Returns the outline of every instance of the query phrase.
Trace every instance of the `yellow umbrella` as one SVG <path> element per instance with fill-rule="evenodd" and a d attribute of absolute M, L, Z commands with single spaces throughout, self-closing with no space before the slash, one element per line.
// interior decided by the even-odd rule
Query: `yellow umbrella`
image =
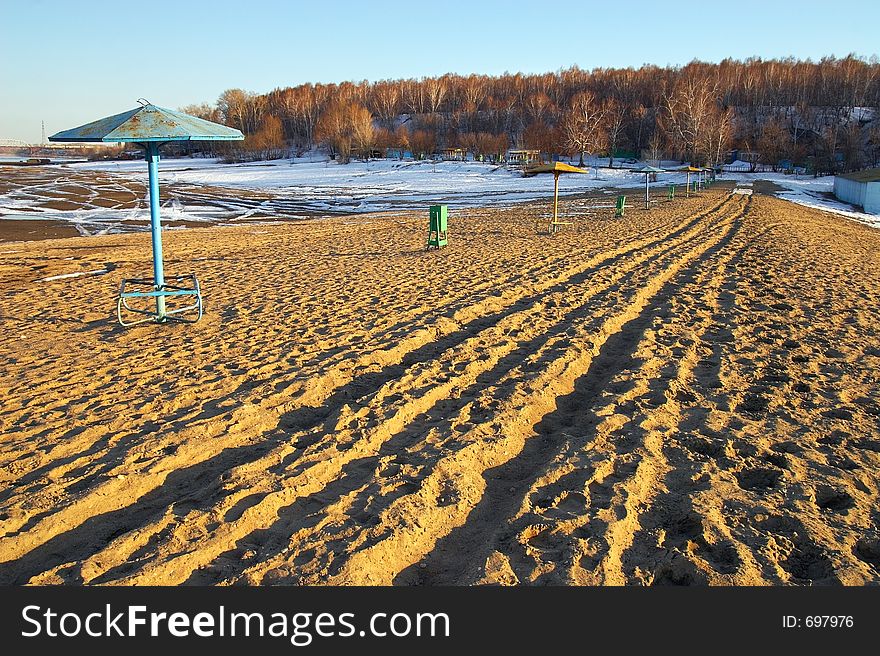
<path fill-rule="evenodd" d="M 560 222 L 557 220 L 558 212 L 558 184 L 559 176 L 563 173 L 576 173 L 587 174 L 588 170 L 573 166 L 560 162 L 555 162 L 551 164 L 542 164 L 529 167 L 525 169 L 524 175 L 529 176 L 542 173 L 553 173 L 554 177 L 554 192 L 553 215 L 549 230 L 551 234 L 555 232 L 557 226 L 568 222 Z"/>
<path fill-rule="evenodd" d="M 686 197 L 689 197 L 690 187 L 690 177 L 691 173 L 698 173 L 704 170 L 701 168 L 690 166 L 683 168 L 678 170 L 688 173 L 687 174 L 686 193 Z M 695 185 L 695 193 L 696 191 L 696 183 Z"/>

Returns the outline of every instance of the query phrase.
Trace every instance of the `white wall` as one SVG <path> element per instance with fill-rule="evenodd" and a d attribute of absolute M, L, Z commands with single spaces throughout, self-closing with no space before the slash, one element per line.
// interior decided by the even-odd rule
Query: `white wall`
<path fill-rule="evenodd" d="M 863 204 L 865 212 L 867 213 L 880 215 L 880 181 L 866 183 L 866 192 Z"/>
<path fill-rule="evenodd" d="M 834 193 L 837 198 L 845 202 L 855 205 L 864 206 L 865 202 L 866 183 L 856 181 L 836 176 L 834 183 Z"/>

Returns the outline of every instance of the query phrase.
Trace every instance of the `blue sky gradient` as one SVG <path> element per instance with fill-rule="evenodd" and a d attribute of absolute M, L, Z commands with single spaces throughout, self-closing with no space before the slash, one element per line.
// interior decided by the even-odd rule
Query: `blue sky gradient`
<path fill-rule="evenodd" d="M 198 102 L 214 102 L 223 90 L 236 87 L 257 92 L 309 82 L 391 79 L 439 75 L 448 72 L 498 75 L 507 72 L 542 73 L 576 65 L 583 69 L 637 66 L 644 64 L 682 65 L 694 59 L 716 62 L 725 59 L 843 56 L 853 53 L 866 58 L 879 53 L 880 4 L 876 0 L 831 3 L 818 1 L 784 2 L 741 0 L 734 2 L 545 2 L 458 0 L 428 3 L 378 0 L 374 2 L 250 0 L 204 2 L 192 0 L 137 2 L 34 0 L 0 0 L 0 137 L 39 142 L 41 119 L 49 134 L 135 107 L 140 96 L 171 109 Z"/>

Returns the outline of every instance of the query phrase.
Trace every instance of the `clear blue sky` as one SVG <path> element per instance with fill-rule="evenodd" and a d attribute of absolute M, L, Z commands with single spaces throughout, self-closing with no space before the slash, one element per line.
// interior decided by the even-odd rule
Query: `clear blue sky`
<path fill-rule="evenodd" d="M 749 0 L 719 1 L 563 0 L 555 2 L 510 0 L 374 1 L 186 0 L 164 1 L 0 0 L 0 137 L 39 142 L 41 119 L 49 134 L 135 107 L 138 97 L 172 109 L 202 101 L 214 102 L 223 90 L 236 87 L 256 92 L 303 83 L 390 79 L 457 73 L 549 72 L 576 65 L 582 68 L 639 66 L 644 63 L 682 65 L 694 59 L 717 62 L 724 58 L 844 56 L 851 52 L 868 58 L 880 50 L 880 4 L 874 0 L 841 2 Z"/>

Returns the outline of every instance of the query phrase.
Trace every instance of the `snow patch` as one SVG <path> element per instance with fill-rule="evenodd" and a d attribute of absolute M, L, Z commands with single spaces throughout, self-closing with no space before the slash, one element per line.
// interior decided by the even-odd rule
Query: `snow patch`
<path fill-rule="evenodd" d="M 95 270 L 56 275 L 35 280 L 34 282 L 47 282 L 84 276 L 93 275 L 101 275 L 109 273 L 110 269 L 101 269 L 99 270 Z"/>

